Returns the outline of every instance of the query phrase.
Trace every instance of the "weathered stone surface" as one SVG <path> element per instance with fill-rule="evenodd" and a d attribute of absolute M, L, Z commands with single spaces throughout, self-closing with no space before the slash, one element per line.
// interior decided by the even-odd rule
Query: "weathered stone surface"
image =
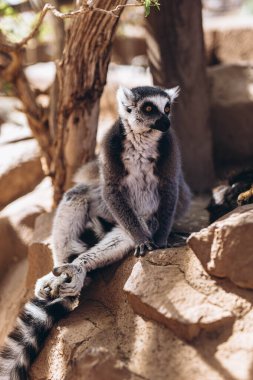
<path fill-rule="evenodd" d="M 2 208 L 12 201 L 25 194 L 33 190 L 36 185 L 43 179 L 43 174 L 40 161 L 40 153 L 37 142 L 32 139 L 4 145 L 0 146 L 0 155 L 5 158 L 1 161 L 0 172 L 0 209 Z"/>
<path fill-rule="evenodd" d="M 61 320 L 53 329 L 43 349 L 31 369 L 31 380 L 114 380 L 118 379 L 143 380 L 168 380 L 172 379 L 189 380 L 189 376 L 195 380 L 252 380 L 253 324 L 253 292 L 239 288 L 227 279 L 213 279 L 204 270 L 198 259 L 188 247 L 154 251 L 145 258 L 138 260 L 131 255 L 121 262 L 93 273 L 93 282 L 83 293 L 80 304 L 69 316 Z M 179 338 L 171 329 L 149 317 L 145 318 L 135 313 L 123 288 L 131 274 L 135 265 L 149 265 L 150 281 L 158 291 L 158 298 L 163 297 L 164 288 L 158 289 L 153 279 L 160 269 L 172 268 L 178 280 L 171 289 L 171 293 L 178 291 L 182 299 L 181 281 L 197 293 L 199 297 L 204 296 L 204 303 L 212 305 L 233 315 L 235 319 L 234 323 L 223 323 L 213 330 L 202 329 L 201 333 L 190 343 Z M 6 291 L 1 291 L 0 304 L 0 322 L 9 317 L 9 312 L 13 313 L 8 322 L 8 329 L 10 329 L 22 297 L 21 291 L 29 292 L 27 285 L 29 281 L 24 282 L 25 274 L 20 273 L 18 279 L 19 288 L 14 293 L 14 281 L 11 288 L 4 284 Z M 47 240 L 50 223 L 46 216 L 41 216 L 36 226 L 34 248 L 37 246 L 40 264 L 43 256 L 42 245 L 49 251 L 50 245 Z M 193 218 L 199 217 L 201 213 L 197 208 L 197 203 L 202 209 L 204 202 L 196 202 Z M 9 292 L 13 295 L 9 309 L 8 302 Z M 196 222 L 189 221 L 191 230 Z M 1 328 L 0 340 L 5 334 Z M 178 300 L 174 297 L 172 301 L 177 305 Z M 160 278 L 161 284 L 167 279 Z M 183 316 L 187 314 L 187 310 L 183 310 Z M 203 317 L 207 320 L 209 313 Z M 35 265 L 35 259 L 30 265 Z M 3 323 L 3 330 L 7 325 Z M 3 310 L 6 304 L 8 309 Z M 16 276 L 14 269 L 12 275 Z"/>
<path fill-rule="evenodd" d="M 51 271 L 53 267 L 53 264 L 51 248 L 51 231 L 53 216 L 53 212 L 51 213 L 44 213 L 37 218 L 35 224 L 35 228 L 33 238 L 31 243 L 29 247 L 28 254 L 29 267 L 27 277 L 26 285 L 28 289 L 33 289 L 36 281 L 43 276 Z"/>
<path fill-rule="evenodd" d="M 0 345 L 2 345 L 5 337 L 12 329 L 20 309 L 24 302 L 26 298 L 26 292 L 25 281 L 27 269 L 27 260 L 24 258 L 9 269 L 5 276 L 0 276 L 0 286 L 1 290 L 0 301 Z"/>
<path fill-rule="evenodd" d="M 111 354 L 110 351 L 102 347 L 96 348 L 88 349 L 79 359 L 74 361 L 71 366 L 67 373 L 66 380 L 74 380 L 72 379 L 81 380 L 85 379 L 94 380 L 137 380 L 142 378 L 136 375 L 135 375 L 129 371 L 126 365 Z"/>
<path fill-rule="evenodd" d="M 253 253 L 252 248 L 253 226 L 253 205 L 246 205 L 236 209 L 201 231 L 192 234 L 187 241 L 189 245 L 197 256 L 208 273 L 220 277 L 227 277 L 240 287 L 253 289 L 253 279 L 252 275 L 253 267 Z"/>
<path fill-rule="evenodd" d="M 0 96 L 0 122 L 1 126 L 0 141 L 0 147 L 5 144 L 15 142 L 32 138 L 32 134 L 27 122 L 26 115 L 22 112 L 18 110 L 22 108 L 22 103 L 17 98 L 8 96 L 8 97 L 4 96 Z"/>
<path fill-rule="evenodd" d="M 179 267 L 174 265 L 160 266 L 155 265 L 143 260 L 135 265 L 131 274 L 124 287 L 128 295 L 128 299 L 136 313 L 155 320 L 166 325 L 178 336 L 185 339 L 190 340 L 198 336 L 201 330 L 204 329 L 209 331 L 214 330 L 223 325 L 231 322 L 234 318 L 232 313 L 207 301 L 207 297 L 203 294 L 192 288 L 187 282 Z"/>
<path fill-rule="evenodd" d="M 173 379 L 188 380 L 189 374 L 194 374 L 194 380 L 251 380 L 247 375 L 251 367 L 253 343 L 253 339 L 245 339 L 246 331 L 253 331 L 252 292 L 238 288 L 228 281 L 215 281 L 208 276 L 191 250 L 186 248 L 179 248 L 153 252 L 146 259 L 138 261 L 131 256 L 123 262 L 96 272 L 90 287 L 84 291 L 79 307 L 54 328 L 45 346 L 32 368 L 31 374 L 33 380 L 74 380 L 82 378 L 84 380 L 104 380 L 103 374 L 111 367 L 112 377 L 105 378 L 111 380 L 119 373 L 133 380 L 152 380 L 156 379 L 163 380 Z M 152 271 L 160 267 L 172 266 L 172 268 L 179 268 L 186 281 L 199 295 L 204 295 L 207 302 L 234 315 L 236 322 L 217 325 L 214 331 L 204 331 L 189 344 L 179 338 L 171 330 L 150 318 L 144 318 L 134 313 L 123 287 L 130 275 L 134 264 L 144 262 L 150 266 Z M 115 371 L 115 363 L 119 363 L 119 369 Z M 154 274 L 149 281 L 154 284 Z M 159 292 L 160 297 L 163 291 L 162 287 Z M 178 287 L 180 292 L 180 281 Z"/>
<path fill-rule="evenodd" d="M 6 271 L 11 265 L 27 255 L 28 247 L 32 240 L 35 218 L 43 212 L 50 210 L 51 204 L 52 191 L 50 179 L 47 178 L 42 181 L 40 185 L 36 187 L 34 191 L 16 200 L 3 209 L 0 214 L 0 278 L 4 275 Z"/>
<path fill-rule="evenodd" d="M 251 163 L 253 160 L 253 152 L 252 148 L 253 140 L 252 132 L 253 118 L 253 67 L 249 65 L 219 65 L 208 69 L 208 74 L 211 110 L 210 111 L 210 121 L 213 134 L 214 160 L 217 171 L 222 173 L 226 168 L 238 166 L 242 164 Z"/>

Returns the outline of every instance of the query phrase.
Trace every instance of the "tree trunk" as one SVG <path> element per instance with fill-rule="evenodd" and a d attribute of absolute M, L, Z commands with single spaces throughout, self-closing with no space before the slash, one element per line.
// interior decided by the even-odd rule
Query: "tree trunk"
<path fill-rule="evenodd" d="M 206 76 L 201 10 L 201 1 L 177 0 L 161 0 L 161 12 L 152 11 L 146 22 L 148 32 L 147 37 L 148 53 L 151 70 L 155 84 L 165 87 L 172 87 L 179 84 L 181 89 L 180 97 L 176 105 L 174 115 L 174 124 L 181 143 L 184 169 L 187 180 L 193 191 L 207 191 L 214 181 L 214 172 L 212 158 L 212 140 L 209 125 L 209 107 Z"/>
<path fill-rule="evenodd" d="M 94 156 L 98 118 L 99 114 L 99 100 L 105 84 L 108 66 L 110 58 L 112 41 L 119 18 L 114 17 L 110 15 L 93 11 L 79 16 L 74 19 L 68 31 L 62 59 L 58 66 L 59 94 L 55 155 L 54 164 L 55 165 L 54 186 L 55 193 L 54 198 L 56 205 L 62 197 L 63 192 L 67 190 L 72 184 L 72 177 L 76 170 L 81 164 L 91 160 Z M 120 4 L 125 4 L 127 0 L 97 0 L 96 7 L 109 10 Z"/>

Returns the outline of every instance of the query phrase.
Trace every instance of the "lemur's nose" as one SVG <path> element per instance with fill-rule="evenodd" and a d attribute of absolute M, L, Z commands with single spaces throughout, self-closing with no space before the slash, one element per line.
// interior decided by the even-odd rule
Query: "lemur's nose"
<path fill-rule="evenodd" d="M 154 128 L 159 130 L 163 132 L 167 131 L 168 130 L 170 126 L 170 122 L 169 118 L 165 115 L 163 115 L 155 122 L 154 127 Z"/>

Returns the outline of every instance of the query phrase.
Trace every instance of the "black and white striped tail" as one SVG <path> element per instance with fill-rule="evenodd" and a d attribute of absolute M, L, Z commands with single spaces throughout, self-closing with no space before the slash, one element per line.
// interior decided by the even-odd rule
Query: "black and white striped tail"
<path fill-rule="evenodd" d="M 16 326 L 12 332 L 10 333 L 4 346 L 0 352 L 0 380 L 25 380 L 29 379 L 28 372 L 31 364 L 34 360 L 41 349 L 45 340 L 54 324 L 56 322 L 70 312 L 73 308 L 73 302 L 70 298 L 60 299 L 61 298 L 51 301 L 42 300 L 35 298 L 25 304 L 25 305 L 17 320 Z"/>

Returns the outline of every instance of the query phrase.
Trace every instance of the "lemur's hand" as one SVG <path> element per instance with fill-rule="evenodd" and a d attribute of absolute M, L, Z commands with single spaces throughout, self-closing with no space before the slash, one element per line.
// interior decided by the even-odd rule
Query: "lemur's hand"
<path fill-rule="evenodd" d="M 59 292 L 60 287 L 65 281 L 67 279 L 62 276 L 60 277 L 55 277 L 53 273 L 51 272 L 39 279 L 37 281 L 35 285 L 35 296 L 41 299 L 50 300 L 56 299 L 56 298 L 60 297 Z"/>
<path fill-rule="evenodd" d="M 147 251 L 151 251 L 157 248 L 156 244 L 152 241 L 148 240 L 136 245 L 134 255 L 136 257 L 143 256 L 145 255 Z"/>
<path fill-rule="evenodd" d="M 66 275 L 67 279 L 64 283 L 60 285 L 59 292 L 60 296 L 62 297 L 75 296 L 79 296 L 80 293 L 84 284 L 84 282 L 86 275 L 86 270 L 82 267 L 72 264 L 65 264 L 54 269 L 52 273 L 56 276 Z"/>

